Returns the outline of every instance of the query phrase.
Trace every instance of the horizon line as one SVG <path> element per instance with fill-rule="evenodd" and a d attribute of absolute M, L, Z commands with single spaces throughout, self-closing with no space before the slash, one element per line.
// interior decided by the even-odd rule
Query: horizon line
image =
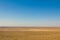
<path fill-rule="evenodd" d="M 56 27 L 54 28 L 60 27 L 60 26 L 4 26 L 0 26 L 0 28 L 3 27 L 9 28 L 7 27 L 11 28 L 10 27 L 14 28 L 12 27 L 29 27 L 27 28 L 33 27 L 31 28 L 38 27 L 42 27 L 40 28 L 45 27 L 43 28 L 48 27 L 46 28 L 54 27 L 52 28 Z"/>

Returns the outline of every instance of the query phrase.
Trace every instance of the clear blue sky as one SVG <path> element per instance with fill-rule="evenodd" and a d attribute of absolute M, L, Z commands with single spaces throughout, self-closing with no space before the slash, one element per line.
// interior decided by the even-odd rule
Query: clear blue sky
<path fill-rule="evenodd" d="M 58 0 L 0 0 L 0 26 L 60 26 L 60 1 Z"/>

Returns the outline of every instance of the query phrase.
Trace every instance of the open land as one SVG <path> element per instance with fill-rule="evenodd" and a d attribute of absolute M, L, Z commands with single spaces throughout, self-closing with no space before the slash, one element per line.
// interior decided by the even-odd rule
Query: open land
<path fill-rule="evenodd" d="M 58 27 L 53 28 L 55 27 L 46 28 L 48 27 L 45 28 L 43 27 L 44 28 L 40 27 L 35 27 L 37 28 L 32 27 L 28 28 L 29 27 L 14 27 L 16 28 L 12 27 L 0 27 L 0 40 L 60 40 L 60 28 Z"/>

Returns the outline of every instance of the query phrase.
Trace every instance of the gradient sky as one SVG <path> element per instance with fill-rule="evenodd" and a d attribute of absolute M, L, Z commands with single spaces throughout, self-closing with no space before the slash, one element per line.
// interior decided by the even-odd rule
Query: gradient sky
<path fill-rule="evenodd" d="M 0 0 L 0 26 L 60 26 L 60 1 L 58 0 Z"/>

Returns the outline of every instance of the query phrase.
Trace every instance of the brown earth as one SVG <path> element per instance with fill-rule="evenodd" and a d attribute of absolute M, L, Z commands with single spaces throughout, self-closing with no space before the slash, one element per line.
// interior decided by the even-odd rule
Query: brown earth
<path fill-rule="evenodd" d="M 28 27 L 24 28 L 25 27 L 21 28 L 18 27 L 17 29 L 17 27 L 13 28 L 15 27 L 6 28 L 8 27 L 4 28 L 6 27 L 1 27 L 0 30 L 0 40 L 60 40 L 60 28 L 55 27 L 57 28 L 50 28 L 52 27 L 48 28 L 47 27 L 45 28 L 41 28 L 43 27 L 39 28 L 39 27 L 37 28 L 38 27 L 35 28 L 26 28 Z"/>

